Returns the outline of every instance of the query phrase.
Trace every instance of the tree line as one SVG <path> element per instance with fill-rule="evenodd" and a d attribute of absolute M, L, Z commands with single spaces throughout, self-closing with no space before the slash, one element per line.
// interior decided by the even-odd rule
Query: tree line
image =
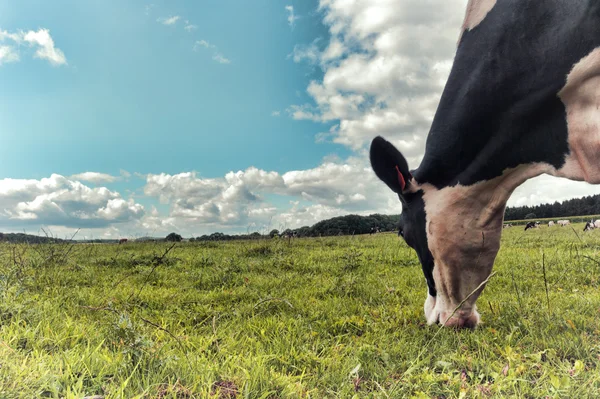
<path fill-rule="evenodd" d="M 390 231 L 397 231 L 399 219 L 400 215 L 388 215 L 374 214 L 369 216 L 351 215 L 341 216 L 321 221 L 311 226 L 305 226 L 294 229 L 287 229 L 280 231 L 276 229 L 271 230 L 268 234 L 261 234 L 257 232 L 246 234 L 230 235 L 218 232 L 189 239 L 189 241 L 223 241 L 253 239 L 280 236 L 285 237 L 289 236 L 304 237 L 334 236 L 339 235 L 367 234 L 377 230 L 381 232 Z M 176 237 L 172 233 L 168 236 L 172 239 Z"/>
<path fill-rule="evenodd" d="M 507 221 L 512 220 L 535 219 L 568 217 L 590 215 L 596 215 L 600 214 L 600 195 L 592 195 L 563 201 L 562 203 L 558 202 L 544 204 L 533 206 L 507 207 L 505 211 L 505 215 L 504 219 Z"/>

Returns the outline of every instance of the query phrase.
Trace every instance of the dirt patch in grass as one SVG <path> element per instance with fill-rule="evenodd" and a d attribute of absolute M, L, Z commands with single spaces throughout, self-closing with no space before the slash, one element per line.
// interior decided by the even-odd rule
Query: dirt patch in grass
<path fill-rule="evenodd" d="M 239 390 L 237 386 L 234 382 L 225 380 L 221 380 L 215 382 L 212 387 L 211 393 L 212 397 L 216 395 L 218 399 L 236 399 L 239 393 Z"/>

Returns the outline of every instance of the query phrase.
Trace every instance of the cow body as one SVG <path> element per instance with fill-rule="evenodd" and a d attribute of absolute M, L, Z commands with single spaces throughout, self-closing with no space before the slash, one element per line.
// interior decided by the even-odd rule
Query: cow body
<path fill-rule="evenodd" d="M 397 193 L 402 204 L 401 235 L 418 254 L 428 286 L 425 314 L 429 323 L 440 322 L 450 326 L 473 327 L 480 321 L 475 304 L 491 271 L 499 248 L 505 206 L 512 192 L 528 179 L 544 174 L 600 184 L 600 29 L 600 0 L 470 0 L 468 6 L 451 72 L 443 92 L 427 138 L 424 157 L 418 169 L 411 171 L 404 156 L 390 143 L 378 136 L 371 144 L 370 157 L 375 174 Z"/>
<path fill-rule="evenodd" d="M 548 227 L 551 227 L 555 225 L 556 224 L 552 221 L 549 221 L 548 223 Z"/>
<path fill-rule="evenodd" d="M 557 224 L 562 227 L 566 226 L 570 224 L 570 221 L 568 220 L 559 220 L 558 219 Z"/>
<path fill-rule="evenodd" d="M 528 222 L 525 227 L 524 229 L 525 231 L 532 228 L 538 228 L 539 226 L 539 222 Z"/>

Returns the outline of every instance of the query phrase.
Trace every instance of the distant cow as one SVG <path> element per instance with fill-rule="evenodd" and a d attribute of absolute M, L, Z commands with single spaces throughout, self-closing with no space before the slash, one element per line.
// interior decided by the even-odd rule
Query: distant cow
<path fill-rule="evenodd" d="M 587 221 L 583 231 L 587 231 L 592 230 L 598 228 L 600 228 L 600 220 L 596 220 L 595 222 L 592 218 L 592 220 L 588 222 Z"/>
<path fill-rule="evenodd" d="M 506 224 L 503 224 L 503 228 L 509 228 L 514 226 L 510 223 Z"/>
<path fill-rule="evenodd" d="M 568 220 L 558 220 L 557 223 L 559 225 L 562 227 L 563 227 L 570 224 L 570 221 Z"/>
<path fill-rule="evenodd" d="M 552 221 L 549 221 L 548 223 L 548 227 L 551 227 L 555 225 L 556 224 Z"/>
<path fill-rule="evenodd" d="M 122 238 L 120 239 L 119 239 L 118 243 L 119 245 L 127 242 L 128 240 L 126 238 Z"/>
<path fill-rule="evenodd" d="M 525 229 L 524 229 L 525 231 L 531 228 L 538 228 L 539 226 L 539 222 L 528 222 L 526 225 Z"/>

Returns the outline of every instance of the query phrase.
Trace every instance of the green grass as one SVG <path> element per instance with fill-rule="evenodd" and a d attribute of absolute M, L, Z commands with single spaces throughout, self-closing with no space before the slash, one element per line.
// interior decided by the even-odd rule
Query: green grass
<path fill-rule="evenodd" d="M 425 325 L 423 304 L 426 294 L 424 278 L 416 254 L 393 234 L 345 237 L 243 242 L 179 244 L 162 258 L 169 244 L 0 246 L 0 398 L 80 398 L 97 394 L 109 398 L 226 398 L 234 396 L 252 398 L 427 398 L 546 397 L 583 398 L 600 396 L 600 255 L 600 231 L 582 232 L 583 225 L 574 225 L 576 233 L 569 227 L 545 227 L 525 232 L 520 228 L 505 229 L 493 277 L 477 303 L 484 322 L 474 331 L 457 331 Z M 548 298 L 544 281 L 542 261 L 546 270 Z"/>

